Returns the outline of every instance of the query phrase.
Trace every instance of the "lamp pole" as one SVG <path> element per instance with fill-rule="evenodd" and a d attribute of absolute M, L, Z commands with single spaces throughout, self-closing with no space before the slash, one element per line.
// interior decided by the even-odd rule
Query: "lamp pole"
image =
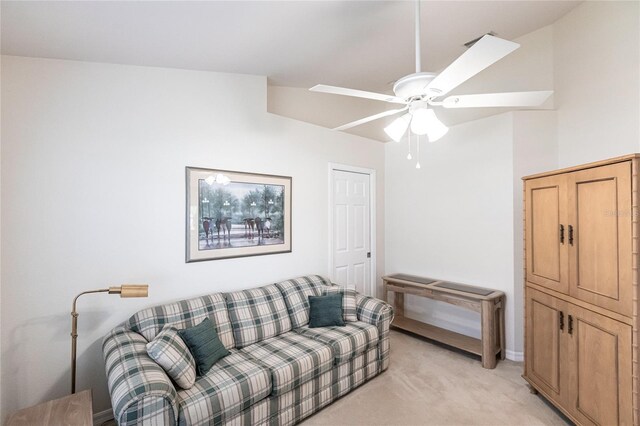
<path fill-rule="evenodd" d="M 77 341 L 77 322 L 78 314 L 76 308 L 77 299 L 84 294 L 109 292 L 109 289 L 99 289 L 97 290 L 85 291 L 77 295 L 73 300 L 71 316 L 72 318 L 72 328 L 71 335 L 72 339 L 71 348 L 71 393 L 74 394 L 76 390 L 76 363 Z"/>
<path fill-rule="evenodd" d="M 71 345 L 71 392 L 73 395 L 76 391 L 76 379 L 77 341 L 78 333 L 77 320 L 79 315 L 76 309 L 77 301 L 79 297 L 85 294 L 98 293 L 118 294 L 121 298 L 140 297 L 148 297 L 148 284 L 129 284 L 127 285 L 117 286 L 101 289 L 85 291 L 80 293 L 73 299 L 71 315 L 72 319 L 72 325 L 71 336 L 72 340 Z"/>

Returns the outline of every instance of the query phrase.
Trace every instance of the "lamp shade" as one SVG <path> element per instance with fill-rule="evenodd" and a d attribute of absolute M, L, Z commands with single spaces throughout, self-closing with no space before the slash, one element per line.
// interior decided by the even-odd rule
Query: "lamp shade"
<path fill-rule="evenodd" d="M 426 108 L 419 108 L 414 110 L 412 114 L 411 126 L 411 130 L 414 134 L 419 135 L 424 135 L 428 132 L 429 118 L 429 112 L 433 113 L 433 111 Z"/>
<path fill-rule="evenodd" d="M 385 133 L 393 140 L 396 142 L 400 141 L 407 130 L 411 120 L 411 114 L 407 113 L 400 117 L 396 118 L 391 124 L 384 128 Z"/>
<path fill-rule="evenodd" d="M 432 109 L 422 108 L 414 110 L 411 125 L 411 131 L 418 135 L 427 135 L 430 142 L 434 142 L 444 136 L 448 131 L 448 127 L 443 124 L 437 117 Z"/>
<path fill-rule="evenodd" d="M 433 110 L 428 110 L 427 121 L 428 122 L 427 129 L 427 135 L 430 142 L 434 142 L 438 140 L 444 136 L 449 130 L 447 126 L 445 125 L 438 119 Z"/>
<path fill-rule="evenodd" d="M 125 284 L 125 285 L 114 287 L 109 287 L 109 294 L 120 294 L 121 298 L 146 297 L 148 296 L 148 284 Z"/>

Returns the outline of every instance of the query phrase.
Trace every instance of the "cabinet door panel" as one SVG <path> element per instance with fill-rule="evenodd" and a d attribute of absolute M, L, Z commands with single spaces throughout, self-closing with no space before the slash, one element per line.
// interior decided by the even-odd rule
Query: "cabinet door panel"
<path fill-rule="evenodd" d="M 570 376 L 572 392 L 571 391 L 570 411 L 581 423 L 600 425 L 632 424 L 632 388 L 631 327 L 627 325 L 571 304 L 569 310 L 573 320 L 573 331 L 570 337 L 570 349 L 572 362 Z"/>
<path fill-rule="evenodd" d="M 570 294 L 580 299 L 626 315 L 631 315 L 632 290 L 631 205 L 631 166 L 628 162 L 570 173 L 569 184 L 569 223 L 573 228 L 573 244 L 569 246 L 570 274 Z"/>
<path fill-rule="evenodd" d="M 567 250 L 566 179 L 565 175 L 559 175 L 530 180 L 526 182 L 526 227 L 527 281 L 541 285 L 568 294 L 568 269 Z M 564 241 L 561 237 L 561 226 L 564 227 Z"/>
<path fill-rule="evenodd" d="M 561 315 L 566 315 L 566 303 L 556 298 L 527 287 L 526 292 L 526 325 L 527 329 L 525 369 L 527 377 L 537 385 L 556 402 L 562 403 L 562 397 L 567 387 L 566 377 L 561 370 L 566 354 L 566 343 L 563 337 L 565 330 L 560 330 Z"/>

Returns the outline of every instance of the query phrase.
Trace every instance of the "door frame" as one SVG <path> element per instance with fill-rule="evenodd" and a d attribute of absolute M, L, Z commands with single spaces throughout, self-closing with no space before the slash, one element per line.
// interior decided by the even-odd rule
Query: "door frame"
<path fill-rule="evenodd" d="M 328 208 L 328 246 L 329 254 L 328 258 L 329 276 L 330 280 L 334 281 L 334 260 L 333 245 L 334 241 L 333 234 L 334 229 L 333 218 L 333 205 L 334 201 L 333 190 L 334 183 L 333 174 L 334 171 L 342 171 L 367 175 L 369 176 L 369 218 L 370 250 L 371 254 L 370 263 L 370 274 L 371 278 L 368 291 L 370 296 L 377 297 L 377 282 L 376 267 L 377 263 L 376 248 L 376 229 L 377 225 L 376 218 L 376 170 L 374 169 L 360 167 L 337 163 L 329 162 L 328 167 L 328 197 L 329 201 Z"/>

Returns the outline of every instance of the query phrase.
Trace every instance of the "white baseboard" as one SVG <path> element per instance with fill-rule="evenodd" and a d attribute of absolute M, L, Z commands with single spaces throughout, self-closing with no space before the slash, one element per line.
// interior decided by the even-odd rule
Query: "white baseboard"
<path fill-rule="evenodd" d="M 93 422 L 94 426 L 100 426 L 104 423 L 106 422 L 114 419 L 113 412 L 111 408 L 94 414 L 93 417 Z"/>
<path fill-rule="evenodd" d="M 511 350 L 506 349 L 506 358 L 513 361 L 520 362 L 524 361 L 524 353 L 522 352 L 518 352 Z"/>

